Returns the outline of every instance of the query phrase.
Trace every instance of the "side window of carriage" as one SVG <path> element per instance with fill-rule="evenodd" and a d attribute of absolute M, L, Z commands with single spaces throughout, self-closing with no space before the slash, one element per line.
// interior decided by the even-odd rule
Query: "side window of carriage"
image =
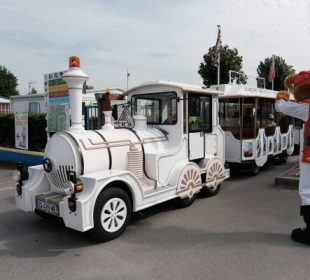
<path fill-rule="evenodd" d="M 211 132 L 212 130 L 212 111 L 211 104 L 212 97 L 210 96 L 206 96 L 190 94 L 189 96 L 188 107 L 188 120 L 189 132 L 198 132 L 202 131 L 207 132 Z"/>

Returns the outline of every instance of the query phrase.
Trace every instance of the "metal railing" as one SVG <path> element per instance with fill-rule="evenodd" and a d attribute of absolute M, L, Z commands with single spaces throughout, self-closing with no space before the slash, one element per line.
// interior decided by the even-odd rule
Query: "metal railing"
<path fill-rule="evenodd" d="M 263 84 L 263 88 L 266 88 L 265 78 L 259 77 L 257 76 L 247 75 L 243 73 L 237 71 L 229 70 L 229 84 L 232 84 L 234 79 L 233 77 L 232 79 L 232 73 L 236 74 L 240 76 L 249 77 L 255 78 L 257 80 L 262 80 Z"/>

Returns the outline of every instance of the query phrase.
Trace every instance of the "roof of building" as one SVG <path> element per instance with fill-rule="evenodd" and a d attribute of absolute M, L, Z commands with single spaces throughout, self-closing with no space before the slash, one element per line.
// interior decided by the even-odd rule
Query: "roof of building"
<path fill-rule="evenodd" d="M 10 103 L 10 100 L 8 98 L 4 97 L 1 97 L 0 95 L 0 103 Z"/>
<path fill-rule="evenodd" d="M 41 98 L 43 97 L 44 99 L 44 94 L 27 94 L 23 95 L 20 95 L 10 96 L 11 99 L 22 99 L 37 98 Z"/>

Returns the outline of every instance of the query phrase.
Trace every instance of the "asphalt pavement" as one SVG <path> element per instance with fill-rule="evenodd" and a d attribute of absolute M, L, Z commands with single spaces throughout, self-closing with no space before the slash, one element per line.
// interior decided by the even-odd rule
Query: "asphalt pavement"
<path fill-rule="evenodd" d="M 106 243 L 96 243 L 87 234 L 68 229 L 58 220 L 47 221 L 35 215 L 17 210 L 14 203 L 14 190 L 11 179 L 11 173 L 15 166 L 0 164 L 0 279 L 10 280 L 89 279 L 134 279 L 173 279 L 178 280 L 187 279 L 217 279 L 260 280 L 265 279 L 293 280 L 309 279 L 310 247 L 296 243 L 290 239 L 291 230 L 301 225 L 303 221 L 299 215 L 299 199 L 296 185 L 283 183 L 275 185 L 275 179 L 296 166 L 299 157 L 293 156 L 284 164 L 271 166 L 261 171 L 257 176 L 235 175 L 222 184 L 222 188 L 216 196 L 209 198 L 198 197 L 192 206 L 178 210 L 173 201 L 167 202 L 134 214 L 132 221 L 123 235 L 117 239 Z"/>

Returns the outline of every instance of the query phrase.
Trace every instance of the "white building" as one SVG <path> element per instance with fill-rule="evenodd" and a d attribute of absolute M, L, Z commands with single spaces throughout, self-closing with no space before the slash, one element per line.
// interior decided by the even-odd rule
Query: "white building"
<path fill-rule="evenodd" d="M 29 94 L 25 95 L 11 96 L 11 112 L 14 113 L 30 112 L 37 113 L 47 113 L 48 107 L 47 103 L 44 97 L 44 94 Z M 88 94 L 83 94 L 82 99 L 86 106 L 87 105 L 95 105 L 96 103 L 96 99 L 94 93 L 86 93 Z"/>
<path fill-rule="evenodd" d="M 47 108 L 46 103 L 44 99 L 44 94 L 27 94 L 29 95 L 25 95 L 11 96 L 11 112 L 14 113 L 34 112 L 35 113 L 45 113 L 47 112 Z"/>

